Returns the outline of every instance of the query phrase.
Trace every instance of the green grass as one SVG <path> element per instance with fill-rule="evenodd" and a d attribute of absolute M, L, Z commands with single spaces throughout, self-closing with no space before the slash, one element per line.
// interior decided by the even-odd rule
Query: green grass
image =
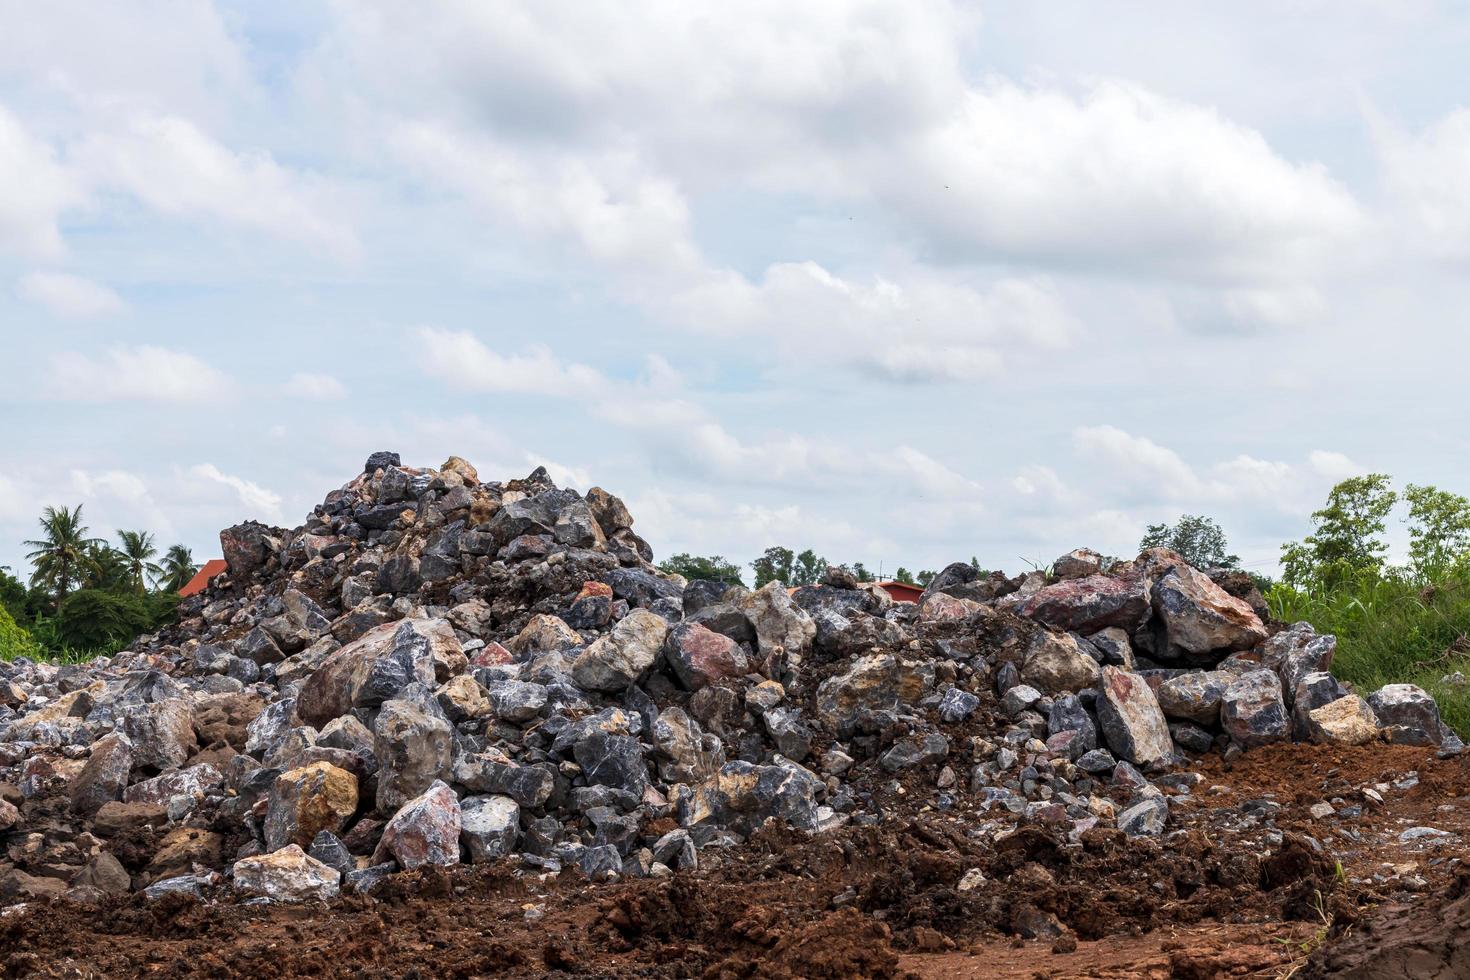
<path fill-rule="evenodd" d="M 1274 616 L 1286 622 L 1308 621 L 1320 632 L 1336 634 L 1339 646 L 1331 672 L 1351 684 L 1362 696 L 1388 683 L 1415 683 L 1437 699 L 1444 720 L 1463 737 L 1470 734 L 1470 686 L 1445 685 L 1440 679 L 1459 670 L 1470 676 L 1470 569 L 1464 566 L 1432 577 L 1432 582 L 1404 575 L 1364 572 L 1333 590 L 1298 590 L 1278 583 L 1267 595 Z"/>

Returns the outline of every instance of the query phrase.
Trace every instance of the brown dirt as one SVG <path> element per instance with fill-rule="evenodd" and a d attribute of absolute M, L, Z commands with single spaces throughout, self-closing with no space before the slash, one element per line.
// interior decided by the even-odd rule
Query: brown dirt
<path fill-rule="evenodd" d="M 0 977 L 448 977 L 576 975 L 617 977 L 796 978 L 879 977 L 1282 976 L 1311 962 L 1309 976 L 1469 976 L 1454 941 L 1470 924 L 1470 899 L 1457 872 L 1461 838 L 1470 839 L 1470 808 L 1457 803 L 1470 787 L 1470 763 L 1434 761 L 1428 750 L 1387 746 L 1334 750 L 1311 746 L 1279 746 L 1254 751 L 1232 766 L 1215 757 L 1195 767 L 1205 777 L 1163 840 L 1128 841 L 1112 830 L 1093 829 L 1073 846 L 1057 831 L 1033 824 L 1012 829 L 1009 814 L 935 809 L 931 775 L 915 777 L 888 805 L 889 821 L 812 838 L 790 831 L 766 831 L 732 851 L 705 850 L 699 873 L 594 887 L 572 871 L 544 880 L 497 866 L 398 876 L 379 897 L 296 907 L 132 898 L 98 909 L 56 903 L 0 915 Z M 1312 820 L 1305 810 L 1326 798 L 1361 804 L 1363 784 L 1390 783 L 1418 771 L 1418 787 L 1390 793 L 1355 818 Z M 1262 842 L 1269 829 L 1242 822 L 1242 804 L 1265 797 L 1281 805 L 1279 847 Z M 1396 841 L 1401 829 L 1422 823 L 1462 835 L 1448 844 L 1405 846 Z M 1010 833 L 993 842 L 975 830 L 989 822 Z M 977 888 L 959 889 L 972 870 L 984 876 Z M 1383 952 L 1416 944 L 1421 954 Z"/>

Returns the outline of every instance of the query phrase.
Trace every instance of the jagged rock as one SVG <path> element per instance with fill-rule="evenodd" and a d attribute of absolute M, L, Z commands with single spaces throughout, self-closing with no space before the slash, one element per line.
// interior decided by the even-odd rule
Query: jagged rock
<path fill-rule="evenodd" d="M 949 754 L 949 740 L 939 733 L 929 733 L 921 736 L 912 736 L 899 740 L 880 757 L 880 764 L 886 771 L 895 772 L 915 766 L 942 762 Z"/>
<path fill-rule="evenodd" d="M 1142 676 L 1110 666 L 1102 667 L 1096 707 L 1100 727 L 1109 747 L 1117 757 L 1137 765 L 1154 766 L 1166 764 L 1173 757 L 1173 745 L 1164 716 L 1154 693 Z"/>
<path fill-rule="evenodd" d="M 434 694 L 442 712 L 451 723 L 457 723 L 485 716 L 491 712 L 492 706 L 485 689 L 472 677 L 466 674 L 461 674 L 446 681 Z"/>
<path fill-rule="evenodd" d="M 191 708 L 188 702 L 180 697 L 167 700 L 136 705 L 128 709 L 124 715 L 121 728 L 132 744 L 133 763 L 134 767 L 175 768 L 182 766 L 198 749 Z"/>
<path fill-rule="evenodd" d="M 645 609 L 632 610 L 610 633 L 596 640 L 582 651 L 572 663 L 571 674 L 576 683 L 584 689 L 603 692 L 619 692 L 637 682 L 654 666 L 668 632 L 668 625 L 663 618 Z"/>
<path fill-rule="evenodd" d="M 1056 578 L 1065 580 L 1082 578 L 1100 573 L 1103 569 L 1105 557 L 1092 549 L 1080 548 L 1069 552 L 1056 559 L 1052 565 L 1051 571 Z"/>
<path fill-rule="evenodd" d="M 755 632 L 758 653 L 762 660 L 765 675 L 780 681 L 785 670 L 798 670 L 816 635 L 816 628 L 810 616 L 796 605 L 780 582 L 772 581 L 760 589 L 741 595 L 734 604 L 747 618 Z"/>
<path fill-rule="evenodd" d="M 856 659 L 846 672 L 828 678 L 819 685 L 816 696 L 816 710 L 822 721 L 842 738 L 850 734 L 865 713 L 896 709 L 901 704 L 915 703 L 934 686 L 934 668 L 932 664 L 899 659 L 891 654 L 871 654 Z"/>
<path fill-rule="evenodd" d="M 750 667 L 746 655 L 737 642 L 729 637 L 713 631 L 698 623 L 686 621 L 669 628 L 664 643 L 664 656 L 673 675 L 686 690 L 694 691 L 720 680 L 741 676 L 749 672 Z"/>
<path fill-rule="evenodd" d="M 437 779 L 425 792 L 405 803 L 387 824 L 372 858 L 373 864 L 379 864 L 391 857 L 402 869 L 411 870 L 428 864 L 450 866 L 459 864 L 462 823 L 461 805 L 452 788 Z"/>
<path fill-rule="evenodd" d="M 423 793 L 449 771 L 452 752 L 452 728 L 446 720 L 429 714 L 419 706 L 403 699 L 384 702 L 374 723 L 374 754 L 379 764 L 376 805 L 382 813 L 392 813 L 409 800 Z"/>
<path fill-rule="evenodd" d="M 1299 622 L 1265 641 L 1260 648 L 1262 666 L 1275 669 L 1281 679 L 1283 691 L 1288 707 L 1292 705 L 1297 684 L 1308 674 L 1326 672 L 1332 663 L 1336 650 L 1336 638 L 1331 635 L 1319 635 L 1309 623 Z"/>
<path fill-rule="evenodd" d="M 94 895 L 98 898 L 125 896 L 131 891 L 131 877 L 115 856 L 110 851 L 101 851 L 87 863 L 70 882 L 70 893 L 79 897 Z"/>
<path fill-rule="evenodd" d="M 970 716 L 979 705 L 980 699 L 972 693 L 951 686 L 944 693 L 936 709 L 941 720 L 951 724 L 961 722 Z"/>
<path fill-rule="evenodd" d="M 231 575 L 244 579 L 262 568 L 271 556 L 276 541 L 270 528 L 257 522 L 250 521 L 220 531 L 221 552 Z"/>
<path fill-rule="evenodd" d="M 715 773 L 724 761 L 721 743 L 716 736 L 702 732 L 698 723 L 690 719 L 683 709 L 671 705 L 662 711 L 652 727 L 651 733 L 660 775 L 667 782 L 693 783 L 703 781 Z M 602 784 L 634 790 L 636 779 L 625 786 L 616 781 Z M 641 766 L 641 757 L 636 764 Z"/>
<path fill-rule="evenodd" d="M 266 851 L 274 851 L 292 843 L 308 848 L 320 831 L 340 832 L 356 811 L 358 803 L 358 780 L 353 774 L 326 762 L 318 762 L 280 774 L 276 779 L 270 797 L 264 825 Z"/>
<path fill-rule="evenodd" d="M 642 747 L 636 738 L 596 731 L 577 742 L 574 748 L 574 755 L 589 784 L 609 786 L 627 791 L 641 797 L 648 784 L 647 770 Z"/>
<path fill-rule="evenodd" d="M 1014 717 L 1033 706 L 1043 696 L 1040 690 L 1025 684 L 1017 683 L 1007 689 L 1001 701 L 1001 708 L 1008 715 Z"/>
<path fill-rule="evenodd" d="M 119 800 L 128 784 L 134 761 L 134 755 L 131 740 L 121 732 L 112 732 L 94 743 L 87 763 L 69 787 L 72 807 L 80 813 L 93 814 L 106 802 Z"/>
<path fill-rule="evenodd" d="M 1116 578 L 1096 574 L 1068 579 L 1040 589 L 1013 607 L 1016 613 L 1062 630 L 1091 633 L 1110 627 L 1117 627 L 1131 633 L 1140 627 L 1149 614 L 1150 604 L 1144 581 L 1136 577 Z"/>
<path fill-rule="evenodd" d="M 1351 694 L 1343 684 L 1326 672 L 1315 672 L 1304 675 L 1297 683 L 1292 702 L 1292 739 L 1299 741 L 1311 740 L 1309 717 L 1311 711 Z"/>
<path fill-rule="evenodd" d="M 544 685 L 512 680 L 495 681 L 485 690 L 493 713 L 498 719 L 518 724 L 529 722 L 538 717 L 548 701 L 548 690 Z"/>
<path fill-rule="evenodd" d="M 1022 681 L 1048 695 L 1079 691 L 1095 686 L 1101 676 L 1098 662 L 1086 654 L 1072 634 L 1038 631 L 1028 645 L 1020 671 Z"/>
<path fill-rule="evenodd" d="M 487 862 L 513 852 L 520 837 L 520 810 L 515 801 L 507 796 L 469 796 L 461 802 L 461 839 L 472 863 Z"/>
<path fill-rule="evenodd" d="M 1259 669 L 1242 674 L 1230 683 L 1222 695 L 1221 708 L 1221 725 L 1234 741 L 1243 747 L 1247 748 L 1287 739 L 1290 729 L 1279 676 L 1273 670 Z"/>
<path fill-rule="evenodd" d="M 344 877 L 356 869 L 355 860 L 343 841 L 330 831 L 322 830 L 314 837 L 308 850 L 309 856 L 335 869 Z"/>
<path fill-rule="evenodd" d="M 1166 801 L 1158 798 L 1148 798 L 1128 808 L 1117 816 L 1117 827 L 1129 837 L 1156 836 L 1163 831 L 1167 823 L 1169 810 Z"/>
<path fill-rule="evenodd" d="M 920 619 L 927 622 L 939 622 L 965 620 L 976 615 L 983 615 L 987 609 L 980 603 L 971 599 L 953 596 L 943 592 L 925 592 L 920 601 Z"/>
<path fill-rule="evenodd" d="M 1234 675 L 1221 671 L 1192 671 L 1165 680 L 1159 686 L 1157 693 L 1158 704 L 1166 716 L 1185 719 L 1207 726 L 1218 724 L 1221 703 L 1225 689 L 1235 679 Z"/>
<path fill-rule="evenodd" d="M 811 752 L 813 734 L 807 726 L 798 711 L 790 708 L 772 707 L 763 712 L 761 719 L 767 734 L 775 744 L 781 754 L 796 762 L 803 762 Z"/>
<path fill-rule="evenodd" d="M 1361 745 L 1377 740 L 1379 732 L 1378 719 L 1370 706 L 1358 696 L 1348 695 L 1308 712 L 1308 727 L 1312 740 L 1322 744 Z"/>
<path fill-rule="evenodd" d="M 295 843 L 277 851 L 237 861 L 233 867 L 234 887 L 244 893 L 282 902 L 296 902 L 314 899 L 325 900 L 338 895 L 341 877 L 338 871 L 310 857 Z"/>
<path fill-rule="evenodd" d="M 1055 700 L 1048 715 L 1048 735 L 1054 736 L 1064 733 L 1074 733 L 1074 737 L 1067 740 L 1066 750 L 1070 757 L 1076 758 L 1098 747 L 1098 728 L 1093 718 L 1076 695 L 1067 695 Z"/>
<path fill-rule="evenodd" d="M 1119 666 L 1131 671 L 1135 669 L 1134 655 L 1128 632 L 1116 627 L 1110 627 L 1087 636 L 1088 642 L 1103 655 L 1103 663 Z"/>
<path fill-rule="evenodd" d="M 535 653 L 553 652 L 572 649 L 582 644 L 581 637 L 562 620 L 556 616 L 544 614 L 535 614 L 516 636 L 505 642 L 505 646 L 512 654 L 522 657 Z"/>
<path fill-rule="evenodd" d="M 1152 587 L 1151 599 L 1154 618 L 1160 629 L 1154 652 L 1161 656 L 1177 655 L 1176 651 L 1197 655 L 1220 651 L 1249 649 L 1266 638 L 1265 627 L 1248 604 L 1227 594 L 1202 573 L 1181 562 L 1159 578 Z"/>
<path fill-rule="evenodd" d="M 1368 695 L 1366 701 L 1385 730 L 1388 741 L 1398 744 L 1421 745 L 1439 745 L 1444 739 L 1444 729 L 1437 704 L 1431 696 L 1420 687 L 1410 684 L 1389 684 Z"/>
<path fill-rule="evenodd" d="M 452 627 L 444 619 L 408 619 L 374 628 L 331 654 L 309 678 L 297 698 L 296 712 L 302 721 L 317 727 L 357 707 L 375 707 L 392 698 L 410 684 L 417 682 L 432 687 L 436 682 L 436 660 L 463 654 Z"/>

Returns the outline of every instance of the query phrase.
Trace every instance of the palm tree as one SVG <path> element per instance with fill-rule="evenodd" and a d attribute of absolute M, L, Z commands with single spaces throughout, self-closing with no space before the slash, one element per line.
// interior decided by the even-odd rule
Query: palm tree
<path fill-rule="evenodd" d="M 117 533 L 121 546 L 118 551 L 125 560 L 128 577 L 135 590 L 141 594 L 146 588 L 145 575 L 158 576 L 162 571 L 159 565 L 150 560 L 158 555 L 151 532 L 142 531 L 131 531 L 118 529 Z"/>
<path fill-rule="evenodd" d="M 164 557 L 154 578 L 154 587 L 160 591 L 175 592 L 179 591 L 191 580 L 198 570 L 189 548 L 179 543 L 170 547 Z"/>
<path fill-rule="evenodd" d="M 73 509 L 46 507 L 40 520 L 43 531 L 42 539 L 25 541 L 25 545 L 34 549 L 27 556 L 33 563 L 32 585 L 40 585 L 54 592 L 58 606 L 68 592 L 97 564 L 91 550 L 104 542 L 87 536 L 89 529 L 81 523 L 82 506 L 78 505 Z"/>

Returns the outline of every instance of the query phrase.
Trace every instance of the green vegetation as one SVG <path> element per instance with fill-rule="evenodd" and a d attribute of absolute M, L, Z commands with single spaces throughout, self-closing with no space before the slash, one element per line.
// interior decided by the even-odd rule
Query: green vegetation
<path fill-rule="evenodd" d="M 1437 699 L 1446 722 L 1463 735 L 1470 732 L 1470 686 L 1442 679 L 1470 670 L 1470 500 L 1429 486 L 1408 485 L 1400 498 L 1382 473 L 1345 480 L 1332 489 L 1326 506 L 1312 515 L 1313 531 L 1302 541 L 1283 545 L 1283 579 L 1266 594 L 1274 616 L 1287 622 L 1304 621 L 1339 638 L 1333 673 L 1365 693 L 1387 683 L 1419 684 Z M 1404 521 L 1410 533 L 1409 560 L 1405 565 L 1387 565 L 1386 522 L 1400 499 L 1408 506 Z"/>
<path fill-rule="evenodd" d="M 689 580 L 697 579 L 722 582 L 729 584 L 744 585 L 739 566 L 726 560 L 723 556 L 697 557 L 682 552 L 671 556 L 656 566 L 667 574 L 677 574 Z"/>
<path fill-rule="evenodd" d="M 1140 551 L 1156 547 L 1164 547 L 1173 550 L 1197 568 L 1238 567 L 1239 557 L 1228 553 L 1224 532 L 1214 520 L 1204 516 L 1184 514 L 1174 525 L 1158 524 L 1148 526 L 1139 546 Z"/>
<path fill-rule="evenodd" d="M 116 652 L 131 643 L 139 634 L 153 631 L 174 619 L 180 588 L 198 571 L 188 547 L 173 545 L 160 562 L 151 532 L 119 529 L 117 548 L 89 534 L 80 507 L 46 508 L 40 520 L 41 537 L 25 542 L 33 569 L 28 585 L 2 567 L 0 573 L 0 660 L 24 656 L 61 662 L 77 662 Z"/>

